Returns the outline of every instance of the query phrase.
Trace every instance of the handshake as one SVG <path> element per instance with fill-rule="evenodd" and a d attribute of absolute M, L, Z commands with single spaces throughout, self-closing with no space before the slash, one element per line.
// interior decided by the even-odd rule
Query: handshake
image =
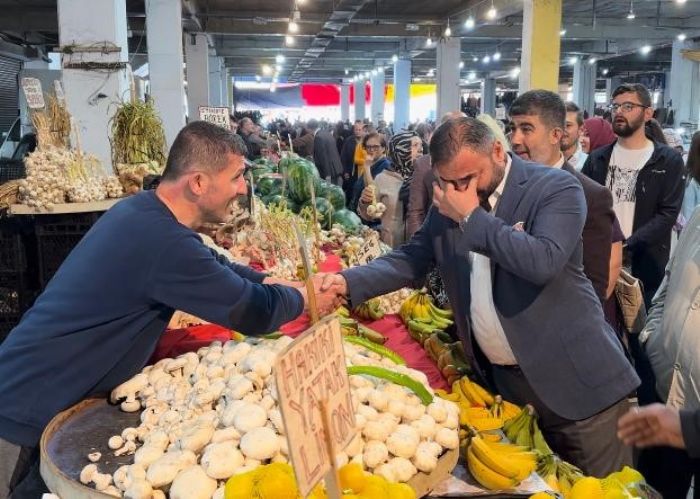
<path fill-rule="evenodd" d="M 342 305 L 346 303 L 347 291 L 347 284 L 345 279 L 341 274 L 323 273 L 313 275 L 312 279 L 318 312 L 321 317 L 332 313 Z M 305 286 L 299 290 L 304 294 L 305 306 L 308 310 L 309 302 Z"/>

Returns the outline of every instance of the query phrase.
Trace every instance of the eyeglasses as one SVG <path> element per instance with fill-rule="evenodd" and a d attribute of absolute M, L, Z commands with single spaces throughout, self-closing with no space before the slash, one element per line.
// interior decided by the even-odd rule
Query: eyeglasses
<path fill-rule="evenodd" d="M 629 113 L 634 109 L 638 107 L 644 109 L 648 108 L 649 106 L 639 104 L 630 102 L 624 102 L 620 104 L 616 103 L 609 104 L 608 108 L 612 113 L 616 113 L 620 111 L 620 110 L 625 113 Z"/>
<path fill-rule="evenodd" d="M 378 151 L 382 149 L 382 146 L 380 145 L 366 145 L 364 146 L 363 146 L 365 150 L 370 152 L 373 151 Z"/>

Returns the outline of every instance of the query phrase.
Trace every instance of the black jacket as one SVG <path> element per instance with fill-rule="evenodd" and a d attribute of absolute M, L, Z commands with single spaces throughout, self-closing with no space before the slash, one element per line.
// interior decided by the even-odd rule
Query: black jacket
<path fill-rule="evenodd" d="M 602 303 L 606 301 L 606 293 L 608 285 L 612 238 L 612 229 L 615 218 L 612 195 L 610 191 L 574 169 L 569 163 L 565 163 L 562 168 L 575 176 L 582 185 L 587 206 L 587 215 L 582 234 L 583 246 L 583 262 L 584 272 L 591 282 L 595 291 Z"/>
<path fill-rule="evenodd" d="M 673 149 L 665 145 L 655 142 L 652 156 L 638 174 L 635 190 L 636 200 L 632 235 L 626 241 L 627 250 L 631 253 L 632 274 L 641 280 L 644 285 L 645 300 L 649 308 L 653 296 L 661 283 L 669 256 L 672 229 L 681 207 L 684 190 L 684 167 L 682 157 Z M 606 185 L 609 164 L 614 144 L 597 149 L 591 152 L 581 171 L 602 185 Z"/>
<path fill-rule="evenodd" d="M 329 132 L 324 130 L 319 130 L 315 136 L 313 146 L 313 158 L 317 168 L 322 178 L 330 178 L 333 183 L 336 179 L 342 176 L 343 171 L 339 155 L 336 146 L 335 140 Z"/>

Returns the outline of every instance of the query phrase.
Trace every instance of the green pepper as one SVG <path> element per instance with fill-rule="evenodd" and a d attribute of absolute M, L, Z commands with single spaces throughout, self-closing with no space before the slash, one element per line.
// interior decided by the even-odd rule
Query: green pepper
<path fill-rule="evenodd" d="M 433 395 L 427 390 L 423 384 L 407 375 L 396 372 L 385 368 L 373 366 L 350 366 L 346 368 L 349 375 L 368 375 L 383 379 L 405 387 L 413 391 L 424 405 L 429 405 L 433 400 Z"/>
<path fill-rule="evenodd" d="M 388 348 L 362 337 L 352 336 L 347 336 L 343 339 L 348 342 L 357 345 L 374 352 L 393 361 L 395 364 L 406 365 L 406 361 L 399 354 Z"/>

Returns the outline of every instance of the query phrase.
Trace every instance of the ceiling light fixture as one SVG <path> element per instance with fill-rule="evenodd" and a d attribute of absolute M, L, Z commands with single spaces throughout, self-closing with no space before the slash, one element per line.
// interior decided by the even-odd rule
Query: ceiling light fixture
<path fill-rule="evenodd" d="M 597 62 L 597 58 L 593 57 L 591 57 L 588 59 L 588 63 L 591 65 L 595 64 Z"/>
<path fill-rule="evenodd" d="M 291 46 L 294 45 L 294 37 L 290 35 L 286 35 L 285 38 L 285 43 L 287 46 Z"/>
<path fill-rule="evenodd" d="M 299 29 L 299 27 L 297 23 L 293 20 L 290 20 L 288 27 L 288 31 L 291 33 L 297 33 Z"/>
<path fill-rule="evenodd" d="M 345 68 L 344 73 L 346 75 L 350 74 L 349 73 L 349 69 Z"/>
<path fill-rule="evenodd" d="M 687 35 L 685 33 L 681 33 L 677 35 L 677 40 L 682 42 L 686 40 L 687 39 Z"/>
<path fill-rule="evenodd" d="M 569 64 L 571 65 L 575 65 L 578 61 L 579 60 L 577 56 L 571 56 L 569 59 Z"/>
<path fill-rule="evenodd" d="M 464 62 L 462 61 L 460 61 L 459 65 L 459 69 L 463 69 L 464 67 Z"/>
<path fill-rule="evenodd" d="M 491 57 L 489 55 L 485 55 L 482 60 L 482 61 L 484 64 L 488 64 L 491 60 Z"/>
<path fill-rule="evenodd" d="M 381 66 L 377 69 L 379 73 L 384 73 L 385 69 L 383 66 Z"/>
<path fill-rule="evenodd" d="M 603 68 L 605 69 L 602 69 L 602 73 L 603 75 L 607 75 L 609 71 L 607 68 Z"/>
<path fill-rule="evenodd" d="M 629 11 L 626 17 L 628 20 L 632 20 L 636 18 L 636 16 L 634 10 L 634 2 L 635 1 L 631 0 L 630 1 Z"/>
<path fill-rule="evenodd" d="M 473 56 L 472 59 L 473 62 L 478 62 L 478 60 L 479 60 L 477 56 Z"/>
<path fill-rule="evenodd" d="M 398 61 L 398 57 L 395 53 L 393 56 L 392 54 L 392 62 L 395 63 Z"/>
<path fill-rule="evenodd" d="M 652 47 L 649 45 L 645 45 L 640 48 L 640 53 L 643 55 L 647 55 L 652 51 Z"/>
<path fill-rule="evenodd" d="M 493 57 L 492 57 L 494 61 L 499 61 L 501 57 L 501 53 L 498 51 L 495 53 L 494 53 Z"/>
<path fill-rule="evenodd" d="M 431 47 L 433 42 L 431 36 L 429 35 L 426 40 L 426 47 Z"/>
<path fill-rule="evenodd" d="M 468 30 L 470 30 L 474 28 L 475 26 L 475 21 L 474 17 L 470 14 L 468 18 L 465 20 L 464 27 Z"/>
<path fill-rule="evenodd" d="M 492 0 L 490 9 L 487 11 L 486 16 L 489 20 L 494 20 L 498 16 L 498 12 L 494 5 L 494 4 L 493 0 Z"/>
<path fill-rule="evenodd" d="M 266 64 L 265 63 L 262 67 L 262 71 L 264 75 L 269 75 L 272 73 L 272 69 L 270 65 Z"/>
<path fill-rule="evenodd" d="M 277 54 L 275 58 L 276 63 L 279 64 L 283 64 L 285 61 L 285 56 L 282 54 Z"/>
<path fill-rule="evenodd" d="M 567 31 L 566 29 L 561 29 L 559 33 L 562 37 L 566 35 Z"/>
<path fill-rule="evenodd" d="M 452 33 L 449 22 L 449 18 L 448 17 L 447 24 L 447 25 L 444 32 L 444 36 L 447 38 L 451 37 Z"/>
<path fill-rule="evenodd" d="M 515 79 L 516 78 L 519 76 L 521 70 L 520 67 L 516 67 L 511 70 L 511 78 Z"/>
<path fill-rule="evenodd" d="M 676 0 L 676 3 L 679 4 L 685 4 L 686 2 L 686 0 Z"/>
<path fill-rule="evenodd" d="M 473 71 L 468 74 L 468 80 L 474 80 L 476 77 L 475 71 L 474 73 Z"/>

